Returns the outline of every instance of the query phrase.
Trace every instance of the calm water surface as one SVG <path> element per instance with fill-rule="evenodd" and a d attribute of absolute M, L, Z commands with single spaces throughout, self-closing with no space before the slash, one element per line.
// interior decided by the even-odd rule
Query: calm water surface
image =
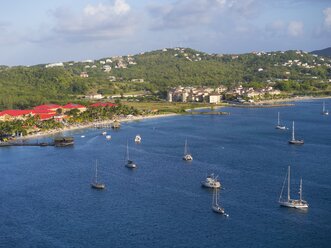
<path fill-rule="evenodd" d="M 239 108 L 223 109 L 232 113 L 228 116 L 177 116 L 123 124 L 119 131 L 107 130 L 113 137 L 109 142 L 100 133 L 104 130 L 87 129 L 66 133 L 75 137 L 75 146 L 70 148 L 38 147 L 13 147 L 0 149 L 0 247 L 223 247 L 330 247 L 331 237 L 331 116 L 320 115 L 322 107 L 322 101 L 298 102 L 294 107 L 261 109 L 243 109 Z M 303 177 L 303 196 L 311 206 L 307 212 L 279 207 L 277 202 L 288 165 L 291 165 L 292 183 L 292 196 L 297 197 L 299 178 Z M 220 201 L 231 217 L 226 218 L 211 211 L 212 191 L 201 187 L 200 181 L 213 172 L 218 175 L 225 189 L 221 191 Z M 278 110 L 284 123 L 290 128 L 292 119 L 296 121 L 296 136 L 305 140 L 304 146 L 291 146 L 287 144 L 292 132 L 275 130 Z M 103 191 L 95 191 L 90 188 L 96 158 L 99 162 L 100 178 L 108 188 Z M 129 142 L 131 158 L 139 165 L 135 171 L 124 168 L 124 162 L 127 138 Z M 182 162 L 185 138 L 194 157 L 194 162 Z M 142 135 L 142 144 L 136 145 L 133 141 L 136 134 Z M 331 100 L 325 102 L 331 110 Z"/>

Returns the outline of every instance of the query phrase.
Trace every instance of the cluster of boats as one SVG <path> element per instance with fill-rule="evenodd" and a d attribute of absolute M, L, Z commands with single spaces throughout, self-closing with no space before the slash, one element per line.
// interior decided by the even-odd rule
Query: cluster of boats
<path fill-rule="evenodd" d="M 92 188 L 97 189 L 105 189 L 105 184 L 98 181 L 98 161 L 96 160 L 95 168 L 95 172 L 91 185 Z M 127 142 L 125 160 L 125 167 L 132 169 L 136 168 L 137 166 L 135 162 L 129 157 L 129 149 L 128 140 Z M 141 137 L 139 134 L 135 136 L 135 142 L 136 144 L 140 144 L 141 142 Z M 109 140 L 112 137 L 105 132 L 103 132 L 102 135 L 106 135 L 106 137 L 108 140 L 107 136 L 110 136 Z"/>
<path fill-rule="evenodd" d="M 293 120 L 292 125 L 292 136 L 290 140 L 289 141 L 288 140 L 289 144 L 298 145 L 302 145 L 304 144 L 304 140 L 302 139 L 296 139 L 295 136 L 295 125 Z M 275 128 L 281 130 L 285 130 L 287 129 L 285 125 L 281 124 L 280 119 L 280 114 L 278 111 L 278 120 L 277 124 Z M 324 115 L 329 115 L 329 111 L 325 108 L 325 102 L 323 102 L 323 106 L 321 114 Z"/>
<path fill-rule="evenodd" d="M 290 189 L 291 185 L 290 170 L 290 166 L 288 166 L 288 170 L 286 175 L 284 181 L 281 192 L 278 202 L 281 206 L 292 208 L 301 209 L 307 209 L 309 205 L 302 197 L 302 177 L 300 180 L 299 194 L 299 198 L 295 199 L 291 198 Z M 222 186 L 217 176 L 212 173 L 205 178 L 205 180 L 201 181 L 201 185 L 204 187 L 213 189 L 212 205 L 212 209 L 214 212 L 222 214 L 227 217 L 229 216 L 219 202 L 219 192 Z M 95 189 L 104 189 L 106 184 L 98 182 L 98 163 L 96 160 L 95 169 L 95 174 L 92 182 L 91 187 Z M 289 144 L 300 145 L 304 144 L 304 139 L 295 139 L 295 124 L 293 120 L 292 125 L 292 136 L 290 140 L 289 139 Z M 126 161 L 125 166 L 131 169 L 138 167 L 129 156 L 129 146 L 127 141 L 126 154 Z M 183 160 L 186 161 L 193 161 L 193 155 L 189 152 L 187 139 L 185 140 Z M 278 121 L 275 129 L 283 130 L 287 129 L 285 125 L 281 124 L 280 119 L 280 114 L 278 111 Z M 137 144 L 141 144 L 141 137 L 138 133 L 133 140 Z M 323 103 L 323 109 L 322 114 L 327 115 L 330 113 L 325 108 L 325 103 Z M 287 197 L 283 197 L 284 186 L 287 182 Z M 111 139 L 111 136 L 104 132 L 101 134 L 105 135 L 107 139 Z"/>

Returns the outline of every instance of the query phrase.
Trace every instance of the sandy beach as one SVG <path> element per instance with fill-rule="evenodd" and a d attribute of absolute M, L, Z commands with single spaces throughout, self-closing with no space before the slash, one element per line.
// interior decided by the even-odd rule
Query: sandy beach
<path fill-rule="evenodd" d="M 47 136 L 51 136 L 55 134 L 64 132 L 69 131 L 87 128 L 90 128 L 98 125 L 102 126 L 103 125 L 108 125 L 112 124 L 115 120 L 107 120 L 103 121 L 98 121 L 85 124 L 76 124 L 64 127 L 64 128 L 52 130 L 42 131 L 37 133 L 31 134 L 22 137 L 18 137 L 14 139 L 16 140 L 36 139 Z M 141 120 L 153 119 L 157 118 L 168 117 L 177 115 L 179 114 L 174 113 L 170 113 L 168 114 L 151 115 L 147 116 L 130 116 L 117 119 L 118 121 L 123 122 L 127 122 Z"/>

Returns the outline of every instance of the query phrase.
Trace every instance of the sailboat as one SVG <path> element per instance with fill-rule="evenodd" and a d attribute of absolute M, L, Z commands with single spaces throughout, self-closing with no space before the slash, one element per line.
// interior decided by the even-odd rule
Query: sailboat
<path fill-rule="evenodd" d="M 207 176 L 205 180 L 201 182 L 202 186 L 209 188 L 219 188 L 221 187 L 221 183 L 218 180 L 218 176 L 215 176 L 214 173 L 213 173 L 208 176 Z"/>
<path fill-rule="evenodd" d="M 136 144 L 140 144 L 141 142 L 141 137 L 138 133 L 135 137 L 135 142 Z"/>
<path fill-rule="evenodd" d="M 281 193 L 279 199 L 279 203 L 281 206 L 293 208 L 302 209 L 307 209 L 308 207 L 308 203 L 304 200 L 302 198 L 302 177 L 300 180 L 299 200 L 295 199 L 291 199 L 290 194 L 290 166 L 288 166 L 287 181 L 288 186 L 287 199 L 282 199 L 282 196 L 284 187 L 286 180 L 286 175 L 285 177 Z"/>
<path fill-rule="evenodd" d="M 276 127 L 276 129 L 285 130 L 286 130 L 286 128 L 284 124 L 283 126 L 280 122 L 280 114 L 278 111 L 278 121 Z"/>
<path fill-rule="evenodd" d="M 185 141 L 184 153 L 183 160 L 188 161 L 192 161 L 193 159 L 192 155 L 188 152 L 187 143 L 187 138 Z"/>
<path fill-rule="evenodd" d="M 229 215 L 225 213 L 225 212 L 224 208 L 221 207 L 218 202 L 218 188 L 214 188 L 213 193 L 212 205 L 212 209 L 214 212 L 222 214 L 228 217 Z"/>
<path fill-rule="evenodd" d="M 298 145 L 304 144 L 304 140 L 296 140 L 295 137 L 294 120 L 292 124 L 292 138 L 293 139 L 289 140 L 289 144 L 293 144 Z"/>
<path fill-rule="evenodd" d="M 130 161 L 129 155 L 129 151 L 128 142 L 127 140 L 127 145 L 126 158 L 126 162 L 125 166 L 129 168 L 136 168 L 136 164 L 131 160 Z"/>
<path fill-rule="evenodd" d="M 325 109 L 325 103 L 323 100 L 323 104 L 322 115 L 329 115 L 329 111 Z"/>
<path fill-rule="evenodd" d="M 105 188 L 105 184 L 101 183 L 99 183 L 97 178 L 98 176 L 98 172 L 97 168 L 98 166 L 98 162 L 96 159 L 95 171 L 95 175 L 93 180 L 91 184 L 91 187 L 95 189 L 103 189 Z"/>

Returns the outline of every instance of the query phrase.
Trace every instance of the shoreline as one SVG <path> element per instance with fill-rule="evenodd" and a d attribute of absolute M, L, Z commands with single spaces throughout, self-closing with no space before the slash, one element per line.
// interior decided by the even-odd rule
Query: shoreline
<path fill-rule="evenodd" d="M 327 96 L 323 97 L 319 96 L 318 97 L 310 96 L 296 96 L 298 97 L 287 98 L 279 99 L 263 100 L 255 103 L 258 104 L 271 104 L 275 103 L 290 102 L 294 102 L 306 100 L 315 100 L 330 99 L 331 97 L 331 96 Z"/>
<path fill-rule="evenodd" d="M 107 120 L 103 121 L 98 121 L 85 124 L 78 124 L 70 126 L 67 126 L 61 129 L 51 130 L 41 132 L 20 137 L 15 138 L 14 140 L 26 140 L 35 139 L 43 137 L 51 136 L 59 133 L 76 130 L 88 128 L 90 128 L 96 125 L 107 125 L 111 124 L 115 121 L 113 120 Z M 172 113 L 167 113 L 169 114 L 164 114 L 145 116 L 136 116 L 119 118 L 118 121 L 122 123 L 123 122 L 127 122 L 140 120 L 157 119 L 155 118 L 169 117 L 178 115 L 180 114 Z"/>

